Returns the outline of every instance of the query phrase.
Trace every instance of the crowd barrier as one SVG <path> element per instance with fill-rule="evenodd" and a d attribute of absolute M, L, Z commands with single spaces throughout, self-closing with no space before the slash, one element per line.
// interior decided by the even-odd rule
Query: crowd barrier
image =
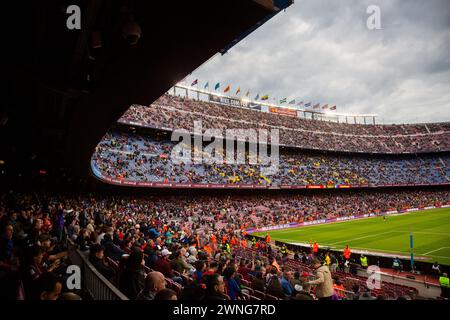
<path fill-rule="evenodd" d="M 70 248 L 69 253 L 69 257 L 72 263 L 73 264 L 79 266 L 81 270 L 81 285 L 83 292 L 88 294 L 93 300 L 130 300 L 123 294 L 112 284 L 96 270 L 96 269 L 89 261 L 87 257 L 84 253 L 79 250 L 75 248 Z"/>

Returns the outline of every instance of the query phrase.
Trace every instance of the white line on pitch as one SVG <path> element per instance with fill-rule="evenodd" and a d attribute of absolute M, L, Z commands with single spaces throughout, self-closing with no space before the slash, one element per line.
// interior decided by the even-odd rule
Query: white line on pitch
<path fill-rule="evenodd" d="M 436 249 L 423 254 L 421 255 L 427 255 L 434 252 L 447 248 L 450 248 L 448 247 L 442 247 L 437 249 Z"/>
<path fill-rule="evenodd" d="M 356 240 L 372 237 L 374 237 L 385 234 L 392 233 L 393 233 L 393 231 L 389 231 L 387 232 L 386 232 L 375 234 L 365 236 L 351 239 L 342 241 L 339 241 L 331 244 L 331 245 L 335 245 L 341 243 L 350 242 Z"/>
<path fill-rule="evenodd" d="M 439 235 L 450 236 L 450 233 L 433 232 L 419 231 L 413 231 L 413 234 L 424 234 Z M 408 233 L 408 235 L 410 231 L 406 230 L 394 230 L 391 232 L 402 233 Z"/>
<path fill-rule="evenodd" d="M 448 256 L 439 256 L 433 255 L 429 255 L 426 257 L 436 258 L 440 258 L 449 259 L 450 257 Z"/>

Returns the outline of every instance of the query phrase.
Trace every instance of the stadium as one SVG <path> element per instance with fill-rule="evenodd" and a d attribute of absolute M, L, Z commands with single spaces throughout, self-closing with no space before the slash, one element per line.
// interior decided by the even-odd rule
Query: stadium
<path fill-rule="evenodd" d="M 2 145 L 0 209 L 0 297 L 5 300 L 162 300 L 239 302 L 313 300 L 449 300 L 448 276 L 450 269 L 450 122 L 418 122 L 407 124 L 379 124 L 377 114 L 342 112 L 334 107 L 284 99 L 277 101 L 231 92 L 229 87 L 210 86 L 206 79 L 187 79 L 188 74 L 218 51 L 223 54 L 277 14 L 294 4 L 290 1 L 232 1 L 236 8 L 217 13 L 210 4 L 180 5 L 174 12 L 180 18 L 184 10 L 198 16 L 211 15 L 204 23 L 223 22 L 224 33 L 203 31 L 203 39 L 190 39 L 198 54 L 182 51 L 183 44 L 167 37 L 186 22 L 183 17 L 161 35 L 150 32 L 165 18 L 156 16 L 143 1 L 124 1 L 121 5 L 93 5 L 81 5 L 88 14 L 89 28 L 67 38 L 67 31 L 48 31 L 65 16 L 48 2 L 40 9 L 47 26 L 36 31 L 43 43 L 35 48 L 40 65 L 30 73 L 22 59 L 28 50 L 11 59 L 9 105 L 2 114 L 1 131 L 6 138 Z M 130 19 L 120 40 L 115 33 L 125 15 Z M 173 56 L 166 57 L 151 44 L 157 42 L 173 51 Z M 71 285 L 69 268 L 81 274 Z M 29 105 L 30 112 L 10 111 L 21 105 Z M 10 39 L 18 48 L 25 49 L 22 40 Z M 156 78 L 149 73 L 166 75 Z M 150 56 L 160 62 L 145 60 Z"/>

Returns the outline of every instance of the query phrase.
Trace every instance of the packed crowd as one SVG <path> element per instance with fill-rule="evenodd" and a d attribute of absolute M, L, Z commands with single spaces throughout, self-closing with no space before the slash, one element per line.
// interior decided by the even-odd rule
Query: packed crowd
<path fill-rule="evenodd" d="M 94 171 L 108 178 L 142 182 L 159 182 L 209 184 L 234 184 L 276 186 L 284 185 L 293 186 L 318 185 L 339 185 L 343 184 L 360 185 L 442 184 L 450 182 L 450 155 L 396 156 L 341 155 L 333 154 L 325 155 L 289 150 L 280 150 L 279 167 L 271 175 L 261 170 L 269 165 L 250 164 L 248 156 L 244 164 L 234 164 L 228 163 L 218 164 L 208 163 L 207 158 L 211 155 L 202 149 L 202 156 L 204 160 L 201 164 L 192 163 L 193 157 L 181 158 L 186 161 L 176 162 L 172 155 L 175 149 L 176 143 L 170 141 L 137 134 L 118 132 L 109 132 L 102 140 L 97 147 L 92 159 L 92 164 Z M 186 147 L 185 151 L 189 154 L 194 155 L 194 149 Z M 225 160 L 223 150 L 221 154 Z"/>
<path fill-rule="evenodd" d="M 194 127 L 194 121 L 202 121 L 203 131 L 209 128 L 223 130 L 237 128 L 269 129 L 280 129 L 280 137 L 279 141 L 281 145 L 297 147 L 307 149 L 369 153 L 415 153 L 445 151 L 450 151 L 450 123 L 417 124 L 405 125 L 367 125 L 338 123 L 305 119 L 258 111 L 246 108 L 234 107 L 179 97 L 166 94 L 153 103 L 150 107 L 138 105 L 132 105 L 126 113 L 119 119 L 119 123 L 123 123 L 168 130 L 179 129 L 186 129 L 193 133 Z"/>
<path fill-rule="evenodd" d="M 330 297 L 331 288 L 320 286 L 323 275 L 329 279 L 331 273 L 322 268 L 322 263 L 340 268 L 332 268 L 335 278 L 333 295 L 337 300 L 345 290 L 354 290 L 340 282 L 348 271 L 350 259 L 313 252 L 296 253 L 293 258 L 288 257 L 286 249 L 273 247 L 267 239 L 259 241 L 248 237 L 246 228 L 329 217 L 443 204 L 450 201 L 450 191 L 395 191 L 389 192 L 349 192 L 344 194 L 233 196 L 169 196 L 151 197 L 79 195 L 51 196 L 43 194 L 2 194 L 0 198 L 0 298 L 49 300 L 62 299 L 79 299 L 82 293 L 70 291 L 65 282 L 67 262 L 66 236 L 87 254 L 92 264 L 130 299 L 161 300 L 196 297 L 215 300 L 242 299 L 262 293 L 264 299 L 277 298 L 310 299 Z"/>

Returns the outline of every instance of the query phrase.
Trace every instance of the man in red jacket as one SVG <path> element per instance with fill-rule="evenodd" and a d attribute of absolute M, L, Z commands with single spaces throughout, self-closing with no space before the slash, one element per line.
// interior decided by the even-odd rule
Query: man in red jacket
<path fill-rule="evenodd" d="M 160 257 L 155 263 L 154 267 L 155 271 L 159 271 L 160 272 L 167 278 L 173 279 L 174 275 L 173 271 L 172 269 L 170 260 L 168 258 L 171 253 L 169 250 L 165 249 L 164 248 L 161 252 L 161 256 Z"/>
<path fill-rule="evenodd" d="M 348 245 L 346 245 L 345 249 L 343 251 L 343 255 L 345 259 L 346 260 L 350 260 L 351 254 L 351 250 L 350 250 Z"/>

